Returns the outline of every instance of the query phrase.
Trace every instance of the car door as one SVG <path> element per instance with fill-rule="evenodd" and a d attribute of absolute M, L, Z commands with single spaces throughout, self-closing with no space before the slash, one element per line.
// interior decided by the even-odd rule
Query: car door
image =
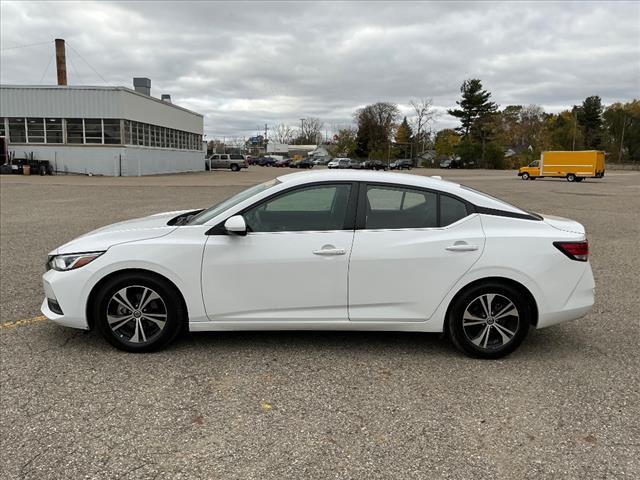
<path fill-rule="evenodd" d="M 347 298 L 348 262 L 353 240 L 355 216 L 356 187 L 349 182 L 335 182 L 296 187 L 278 194 L 247 209 L 242 214 L 247 225 L 247 236 L 221 234 L 208 236 L 204 252 L 202 268 L 202 291 L 208 318 L 213 321 L 229 322 L 244 321 L 348 321 Z"/>
<path fill-rule="evenodd" d="M 357 225 L 349 268 L 349 316 L 351 321 L 377 321 L 410 322 L 424 321 L 430 317 L 447 293 L 481 256 L 485 240 L 478 215 L 474 214 L 464 201 L 439 192 L 386 184 L 369 184 L 360 188 Z"/>

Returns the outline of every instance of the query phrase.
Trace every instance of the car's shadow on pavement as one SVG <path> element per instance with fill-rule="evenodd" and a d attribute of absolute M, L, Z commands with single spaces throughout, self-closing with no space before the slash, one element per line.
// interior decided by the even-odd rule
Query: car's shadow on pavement
<path fill-rule="evenodd" d="M 406 332 L 334 331 L 225 331 L 221 332 L 186 332 L 178 337 L 170 346 L 156 353 L 191 355 L 200 353 L 208 355 L 276 354 L 329 354 L 341 356 L 365 355 L 385 357 L 391 355 L 413 355 L 421 357 L 448 358 L 467 358 L 464 354 L 458 351 L 442 333 Z M 569 356 L 598 356 L 605 353 L 589 343 L 589 339 L 580 334 L 578 330 L 559 326 L 541 330 L 531 329 L 523 344 L 507 358 L 540 358 L 548 356 L 562 357 Z M 43 347 L 106 353 L 110 351 L 117 352 L 96 331 L 84 332 L 50 324 L 46 337 L 48 345 Z"/>

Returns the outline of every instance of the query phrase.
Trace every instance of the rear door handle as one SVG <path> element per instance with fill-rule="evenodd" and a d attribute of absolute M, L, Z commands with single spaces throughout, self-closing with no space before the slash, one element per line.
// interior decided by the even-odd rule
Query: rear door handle
<path fill-rule="evenodd" d="M 456 244 L 446 247 L 446 250 L 451 251 L 463 252 L 466 251 L 475 251 L 479 249 L 479 245 L 473 245 L 465 243 L 454 243 Z"/>
<path fill-rule="evenodd" d="M 324 256 L 343 255 L 347 253 L 345 249 L 337 248 L 324 248 L 317 250 L 313 251 L 313 254 L 317 255 Z"/>

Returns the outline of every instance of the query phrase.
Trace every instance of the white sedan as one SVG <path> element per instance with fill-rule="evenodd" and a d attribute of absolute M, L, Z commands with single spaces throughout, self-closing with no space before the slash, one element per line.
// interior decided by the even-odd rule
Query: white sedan
<path fill-rule="evenodd" d="M 97 328 L 113 346 L 136 353 L 158 349 L 170 343 L 181 331 L 266 330 L 367 330 L 445 332 L 459 349 L 472 356 L 496 359 L 513 351 L 523 341 L 530 327 L 541 328 L 586 315 L 594 304 L 594 281 L 588 259 L 588 246 L 583 225 L 571 220 L 529 213 L 478 191 L 437 178 L 367 171 L 328 171 L 287 175 L 250 188 L 206 210 L 163 213 L 107 226 L 75 239 L 50 253 L 47 272 L 43 276 L 45 296 L 41 311 L 57 324 L 84 329 Z"/>

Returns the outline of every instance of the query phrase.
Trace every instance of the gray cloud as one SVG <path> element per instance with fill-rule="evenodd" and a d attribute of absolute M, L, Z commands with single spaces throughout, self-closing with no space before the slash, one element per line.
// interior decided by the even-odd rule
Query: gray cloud
<path fill-rule="evenodd" d="M 330 126 L 350 124 L 355 108 L 376 101 L 396 101 L 408 114 L 408 101 L 415 97 L 431 97 L 440 112 L 436 129 L 456 124 L 445 112 L 458 99 L 460 82 L 472 76 L 481 78 L 499 105 L 538 103 L 551 112 L 572 106 L 589 95 L 599 94 L 605 103 L 630 100 L 640 92 L 640 4 L 635 2 L 493 3 L 364 3 L 319 3 L 91 2 L 1 2 L 1 51 L 0 70 L 2 83 L 55 84 L 55 66 L 52 61 L 53 44 L 14 49 L 8 47 L 64 38 L 68 41 L 69 83 L 130 85 L 132 76 L 150 76 L 154 95 L 171 92 L 174 102 L 204 114 L 207 136 L 248 136 L 264 125 L 283 122 L 298 126 L 300 117 L 317 116 Z M 95 74 L 82 57 L 101 75 Z"/>

